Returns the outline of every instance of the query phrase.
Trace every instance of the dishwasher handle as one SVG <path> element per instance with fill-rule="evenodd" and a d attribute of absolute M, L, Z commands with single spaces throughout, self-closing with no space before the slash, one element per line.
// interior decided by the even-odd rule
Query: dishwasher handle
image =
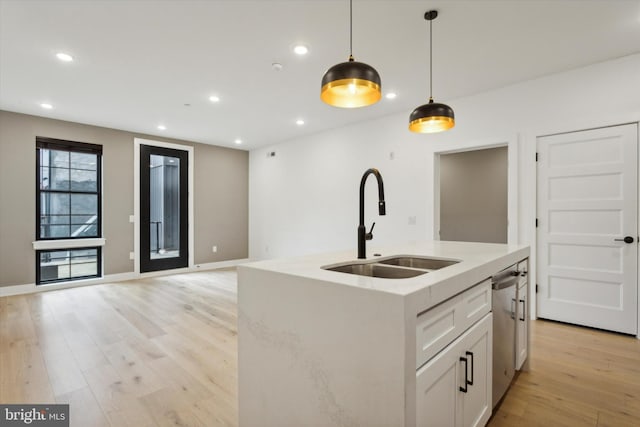
<path fill-rule="evenodd" d="M 512 276 L 507 279 L 501 280 L 496 282 L 492 282 L 492 289 L 495 290 L 502 290 L 510 287 L 515 285 L 517 284 L 519 280 L 519 276 Z"/>

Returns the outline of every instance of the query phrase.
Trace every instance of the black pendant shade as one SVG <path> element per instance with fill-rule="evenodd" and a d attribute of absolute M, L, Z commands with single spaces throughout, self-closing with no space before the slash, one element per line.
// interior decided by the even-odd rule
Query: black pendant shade
<path fill-rule="evenodd" d="M 365 106 L 373 104 L 381 99 L 381 80 L 377 71 L 369 65 L 364 63 L 355 61 L 351 56 L 348 62 L 339 63 L 331 67 L 324 75 L 322 79 L 321 98 L 325 103 L 338 107 L 347 108 L 353 108 Z"/>
<path fill-rule="evenodd" d="M 444 131 L 455 127 L 455 119 L 453 109 L 446 104 L 438 103 L 434 103 L 432 95 L 432 80 L 433 75 L 432 68 L 432 45 L 433 41 L 432 32 L 432 22 L 438 15 L 438 11 L 432 10 L 425 13 L 424 18 L 429 21 L 430 25 L 429 29 L 430 33 L 429 62 L 430 73 L 429 76 L 429 85 L 430 93 L 429 102 L 414 109 L 409 118 L 409 130 L 413 132 L 422 133 L 434 133 Z"/>
<path fill-rule="evenodd" d="M 413 132 L 422 133 L 434 133 L 444 131 L 454 127 L 455 123 L 454 113 L 451 107 L 445 104 L 439 103 L 434 103 L 432 98 L 428 103 L 417 107 L 410 115 L 410 119 L 409 130 Z"/>
<path fill-rule="evenodd" d="M 377 71 L 370 65 L 360 62 L 355 61 L 352 54 L 353 25 L 352 0 L 349 1 L 350 8 L 350 54 L 347 62 L 340 63 L 333 66 L 327 70 L 322 79 L 321 88 L 321 100 L 330 105 L 343 108 L 354 108 L 366 106 L 376 103 L 381 99 L 381 78 Z"/>

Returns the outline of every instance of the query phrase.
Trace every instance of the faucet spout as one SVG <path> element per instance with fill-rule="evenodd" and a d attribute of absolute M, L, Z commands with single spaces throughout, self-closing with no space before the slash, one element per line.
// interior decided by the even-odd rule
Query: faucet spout
<path fill-rule="evenodd" d="M 372 234 L 373 226 L 371 231 L 367 234 L 364 222 L 364 191 L 367 178 L 372 174 L 376 177 L 378 188 L 378 193 L 379 197 L 378 206 L 379 215 L 386 215 L 386 206 L 384 198 L 384 186 L 382 177 L 379 171 L 374 168 L 370 168 L 363 174 L 360 185 L 359 198 L 359 215 L 358 238 L 358 259 L 366 259 L 366 240 L 371 240 L 373 236 Z"/>

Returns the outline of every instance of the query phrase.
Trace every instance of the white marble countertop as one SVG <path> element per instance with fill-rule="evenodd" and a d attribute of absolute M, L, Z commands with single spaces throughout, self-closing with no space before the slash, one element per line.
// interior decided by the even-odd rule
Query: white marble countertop
<path fill-rule="evenodd" d="M 367 250 L 367 260 L 358 260 L 356 250 L 254 262 L 242 265 L 241 268 L 252 268 L 372 290 L 407 296 L 429 289 L 428 299 L 433 303 L 447 298 L 507 267 L 529 256 L 529 246 L 480 243 L 433 241 L 427 241 L 390 247 L 377 247 L 369 243 Z M 376 278 L 326 270 L 321 267 L 337 264 L 349 263 L 374 262 L 376 259 L 398 255 L 413 255 L 455 260 L 459 260 L 459 263 L 412 278 L 396 279 Z M 380 253 L 380 257 L 373 256 Z"/>
<path fill-rule="evenodd" d="M 238 363 L 239 417 L 240 425 L 295 426 L 309 425 L 416 426 L 416 381 L 418 322 L 422 313 L 488 279 L 496 273 L 529 257 L 529 247 L 512 245 L 432 241 L 385 247 L 369 243 L 367 249 L 368 259 L 359 261 L 355 250 L 247 263 L 238 267 Z M 324 270 L 323 266 L 347 263 L 374 262 L 382 257 L 410 255 L 461 261 L 456 264 L 418 276 L 402 279 L 385 279 Z M 487 298 L 486 304 L 491 304 L 491 296 L 484 292 L 477 298 Z"/>

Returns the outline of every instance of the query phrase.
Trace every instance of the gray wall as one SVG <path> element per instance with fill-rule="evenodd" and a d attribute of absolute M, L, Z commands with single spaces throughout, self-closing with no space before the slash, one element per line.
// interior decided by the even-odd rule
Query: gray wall
<path fill-rule="evenodd" d="M 133 224 L 129 223 L 129 215 L 133 215 L 133 140 L 137 137 L 194 146 L 194 217 L 195 225 L 194 259 L 196 264 L 244 258 L 248 258 L 248 152 L 244 151 L 68 122 L 9 112 L 0 111 L 0 286 L 21 285 L 35 282 L 35 252 L 31 244 L 35 239 L 35 137 L 40 136 L 103 145 L 103 237 L 107 240 L 103 250 L 105 275 L 132 272 L 134 268 L 128 254 L 134 250 Z M 218 253 L 212 253 L 212 245 L 218 245 Z"/>
<path fill-rule="evenodd" d="M 496 148 L 440 155 L 440 240 L 500 243 L 507 243 L 508 193 L 508 154 L 507 147 Z"/>

